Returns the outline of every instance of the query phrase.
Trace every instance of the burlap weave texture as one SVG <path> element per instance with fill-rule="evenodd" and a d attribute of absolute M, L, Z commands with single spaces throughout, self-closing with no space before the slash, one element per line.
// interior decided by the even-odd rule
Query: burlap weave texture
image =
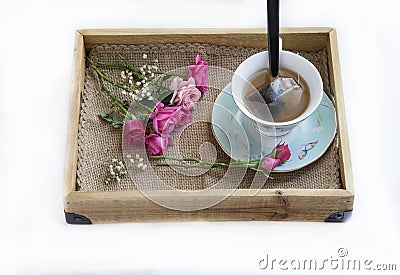
<path fill-rule="evenodd" d="M 109 100 L 101 91 L 95 73 L 88 67 L 86 74 L 78 137 L 78 160 L 77 181 L 80 191 L 99 191 L 132 190 L 138 188 L 129 176 L 122 178 L 120 183 L 105 184 L 107 169 L 103 161 L 115 157 L 122 158 L 122 133 L 120 129 L 115 129 L 109 124 L 100 119 L 98 115 L 100 111 L 109 111 L 111 107 Z M 196 55 L 200 54 L 202 59 L 208 61 L 211 66 L 218 66 L 233 71 L 246 58 L 265 49 L 259 48 L 230 47 L 193 43 L 181 44 L 127 45 L 99 45 L 93 48 L 89 54 L 92 60 L 97 61 L 118 62 L 117 53 L 122 53 L 135 67 L 146 63 L 142 57 L 145 52 L 150 59 L 158 59 L 160 71 L 167 71 L 193 64 Z M 342 188 L 340 177 L 340 170 L 338 150 L 338 141 L 336 137 L 333 143 L 322 157 L 310 165 L 296 171 L 285 173 L 272 173 L 274 180 L 268 180 L 264 188 L 334 189 Z M 179 174 L 167 167 L 156 167 L 157 175 L 171 186 L 185 190 L 197 190 L 211 187 L 225 174 L 225 169 L 214 169 L 198 177 L 192 177 Z M 209 123 L 196 123 L 186 128 L 182 133 L 183 140 L 191 141 L 186 143 L 180 143 L 180 148 L 183 156 L 198 157 L 198 149 L 205 141 L 214 144 L 217 149 L 217 162 L 229 162 L 229 157 L 222 151 L 214 137 Z M 332 97 L 329 85 L 329 76 L 326 50 L 314 52 L 298 52 L 312 62 L 317 68 L 322 76 L 325 92 Z M 211 87 L 204 96 L 204 100 L 214 102 L 221 90 Z M 254 176 L 254 171 L 249 170 L 238 188 L 248 188 Z M 220 77 L 217 84 L 212 86 L 222 87 L 230 82 L 229 77 Z M 118 78 L 120 70 L 107 68 L 103 68 L 108 74 Z M 145 186 L 141 185 L 139 189 L 155 189 L 150 178 Z M 122 99 L 124 98 L 115 87 L 109 88 Z"/>

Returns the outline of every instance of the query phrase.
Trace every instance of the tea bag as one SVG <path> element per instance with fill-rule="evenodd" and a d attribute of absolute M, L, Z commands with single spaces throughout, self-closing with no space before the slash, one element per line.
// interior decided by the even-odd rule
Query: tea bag
<path fill-rule="evenodd" d="M 290 93 L 291 100 L 299 102 L 301 96 L 302 90 L 296 81 L 292 78 L 283 78 L 279 77 L 272 82 L 266 87 L 260 90 L 260 94 L 261 94 L 264 100 L 268 105 L 275 104 L 280 101 L 288 101 L 288 96 Z"/>
<path fill-rule="evenodd" d="M 301 86 L 292 78 L 279 77 L 272 82 L 268 86 L 263 88 L 260 93 L 268 107 L 271 113 L 276 120 L 280 121 L 288 119 L 292 119 L 300 113 L 307 106 L 304 106 L 304 100 L 302 100 L 303 94 L 303 90 Z"/>

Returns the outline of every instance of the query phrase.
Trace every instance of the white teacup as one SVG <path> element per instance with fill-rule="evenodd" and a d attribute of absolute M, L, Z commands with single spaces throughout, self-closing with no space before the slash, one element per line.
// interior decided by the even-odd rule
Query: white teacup
<path fill-rule="evenodd" d="M 279 137 L 287 134 L 296 127 L 299 123 L 307 118 L 316 110 L 320 103 L 323 95 L 323 86 L 321 77 L 318 71 L 313 64 L 306 59 L 297 54 L 286 51 L 280 51 L 280 67 L 294 72 L 299 73 L 300 77 L 307 83 L 309 87 L 310 97 L 309 104 L 303 113 L 299 116 L 292 120 L 283 122 L 275 122 L 264 120 L 254 115 L 246 105 L 244 98 L 244 92 L 249 79 L 257 72 L 269 68 L 269 64 L 268 51 L 264 51 L 251 56 L 241 63 L 236 70 L 232 79 L 232 93 L 234 101 L 243 114 L 244 114 L 257 124 L 258 128 L 262 135 Z"/>

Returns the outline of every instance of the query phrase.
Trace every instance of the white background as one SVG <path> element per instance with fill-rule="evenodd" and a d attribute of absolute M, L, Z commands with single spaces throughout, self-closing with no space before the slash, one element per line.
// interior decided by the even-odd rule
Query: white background
<path fill-rule="evenodd" d="M 62 198 L 63 175 L 65 163 L 68 112 L 72 73 L 72 58 L 74 31 L 80 28 L 177 27 L 264 27 L 266 4 L 262 0 L 142 1 L 0 1 L 0 193 L 0 273 L 49 274 L 68 274 L 74 272 L 81 274 L 112 274 L 149 271 L 186 274 L 191 271 L 201 274 L 205 272 L 248 274 L 269 272 L 258 269 L 258 263 L 267 252 L 272 257 L 294 259 L 337 257 L 337 248 L 347 248 L 352 259 L 370 259 L 382 263 L 396 263 L 399 271 L 400 240 L 399 173 L 400 138 L 399 121 L 400 111 L 399 52 L 400 2 L 384 0 L 376 1 L 281 0 L 281 27 L 328 26 L 337 28 L 354 175 L 356 194 L 353 216 L 349 222 L 342 224 L 282 222 L 252 222 L 140 223 L 82 226 L 67 225 L 64 220 Z"/>

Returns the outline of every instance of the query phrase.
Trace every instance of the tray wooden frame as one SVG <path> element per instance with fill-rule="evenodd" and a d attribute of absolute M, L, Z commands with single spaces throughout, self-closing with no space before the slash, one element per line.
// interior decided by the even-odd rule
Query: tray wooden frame
<path fill-rule="evenodd" d="M 160 221 L 196 221 L 200 220 L 215 221 L 281 220 L 302 221 L 343 221 L 348 212 L 353 209 L 354 189 L 342 85 L 336 31 L 332 28 L 282 28 L 281 33 L 284 48 L 295 50 L 318 50 L 326 47 L 328 54 L 330 87 L 335 96 L 337 111 L 341 178 L 344 189 L 263 189 L 255 196 L 250 197 L 247 189 L 236 189 L 232 195 L 220 203 L 207 209 L 191 212 L 184 212 L 167 209 L 154 203 L 142 195 L 141 191 L 84 192 L 76 191 L 76 178 L 78 151 L 78 128 L 85 74 L 86 63 L 85 58 L 86 54 L 94 45 L 103 43 L 112 44 L 182 43 L 187 42 L 195 42 L 237 46 L 262 47 L 267 45 L 266 29 L 93 29 L 77 30 L 75 34 L 73 78 L 70 104 L 69 125 L 64 188 L 64 209 L 68 223 L 98 223 Z M 154 191 L 153 196 L 181 203 L 178 196 L 170 191 Z M 220 190 L 214 190 L 205 196 L 221 196 Z M 207 199 L 194 192 L 192 196 L 198 200 Z"/>

